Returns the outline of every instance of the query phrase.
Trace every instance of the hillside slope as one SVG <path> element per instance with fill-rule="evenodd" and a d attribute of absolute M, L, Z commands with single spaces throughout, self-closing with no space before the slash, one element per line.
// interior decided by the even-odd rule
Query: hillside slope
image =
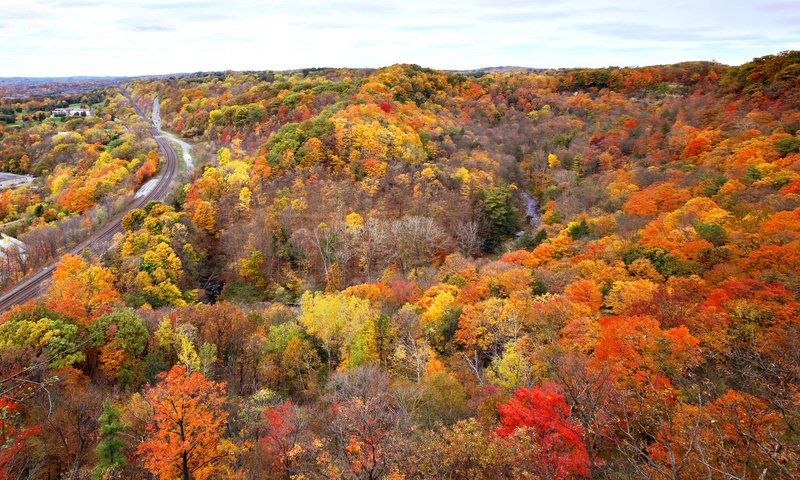
<path fill-rule="evenodd" d="M 134 80 L 127 85 L 145 111 L 158 95 L 163 126 L 190 141 L 199 164 L 173 202 L 150 204 L 125 216 L 116 245 L 101 257 L 65 256 L 44 299 L 16 308 L 0 319 L 0 399 L 8 440 L 0 448 L 0 472 L 13 479 L 94 473 L 99 478 L 532 478 L 540 479 L 631 478 L 791 479 L 800 476 L 800 135 L 800 52 L 784 52 L 735 67 L 705 62 L 639 68 L 544 71 L 443 72 L 402 64 L 375 70 L 315 69 L 293 72 L 231 72 Z M 524 192 L 538 200 L 540 217 L 531 223 Z"/>

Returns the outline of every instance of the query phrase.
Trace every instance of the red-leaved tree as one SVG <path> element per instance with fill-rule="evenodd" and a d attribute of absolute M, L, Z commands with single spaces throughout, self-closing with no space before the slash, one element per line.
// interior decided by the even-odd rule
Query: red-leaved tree
<path fill-rule="evenodd" d="M 584 478 L 590 476 L 589 459 L 583 444 L 583 429 L 569 417 L 569 408 L 563 396 L 552 388 L 544 387 L 535 387 L 530 389 L 519 388 L 513 397 L 503 404 L 497 405 L 502 426 L 496 429 L 495 433 L 502 437 L 514 435 L 521 429 L 532 438 L 537 448 L 532 453 L 536 458 L 537 472 L 531 472 L 540 477 L 555 480 L 563 479 Z"/>
<path fill-rule="evenodd" d="M 26 428 L 19 425 L 18 404 L 8 398 L 0 397 L 0 478 L 14 478 L 13 475 L 18 469 L 22 463 L 20 456 L 27 440 L 30 436 L 34 435 L 40 431 L 39 427 Z"/>
<path fill-rule="evenodd" d="M 265 430 L 264 436 L 258 441 L 261 449 L 271 461 L 273 469 L 280 470 L 283 474 L 282 478 L 291 478 L 296 472 L 295 448 L 299 444 L 300 436 L 304 423 L 298 414 L 297 410 L 289 401 L 266 409 L 263 414 Z"/>

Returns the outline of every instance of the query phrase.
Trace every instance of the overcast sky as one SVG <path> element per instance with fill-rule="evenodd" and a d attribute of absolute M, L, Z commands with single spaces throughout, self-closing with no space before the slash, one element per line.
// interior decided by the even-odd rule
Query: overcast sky
<path fill-rule="evenodd" d="M 685 60 L 713 60 L 738 65 L 754 57 L 800 47 L 800 0 L 673 0 L 669 1 L 513 0 L 172 0 L 0 0 L 0 76 L 135 75 L 232 69 L 237 70 L 288 69 L 321 66 L 379 67 L 396 63 L 414 63 L 433 68 L 460 69 L 507 65 L 537 67 L 618 66 L 672 63 Z"/>

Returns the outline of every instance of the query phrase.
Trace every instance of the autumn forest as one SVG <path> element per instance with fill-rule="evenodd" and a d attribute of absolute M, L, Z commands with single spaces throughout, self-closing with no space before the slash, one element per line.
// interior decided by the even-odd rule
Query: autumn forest
<path fill-rule="evenodd" d="M 0 170 L 23 180 L 0 189 L 0 287 L 7 293 L 43 268 L 53 270 L 37 295 L 9 307 L 0 315 L 0 478 L 12 480 L 415 479 L 632 479 L 787 480 L 800 477 L 800 53 L 788 50 L 733 67 L 709 61 L 625 68 L 547 70 L 503 68 L 455 72 L 399 64 L 378 69 L 212 72 L 141 78 L 44 93 L 0 86 Z M 178 156 L 177 174 L 162 200 L 129 207 L 163 178 L 168 159 L 149 120 L 156 119 Z M 119 231 L 99 248 L 73 249 L 111 223 Z"/>

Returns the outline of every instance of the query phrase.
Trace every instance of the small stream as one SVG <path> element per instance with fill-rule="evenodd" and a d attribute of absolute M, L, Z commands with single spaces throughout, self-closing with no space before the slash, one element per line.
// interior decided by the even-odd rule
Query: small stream
<path fill-rule="evenodd" d="M 541 225 L 541 216 L 539 209 L 538 201 L 531 196 L 527 191 L 521 189 L 520 194 L 526 205 L 526 216 L 532 228 L 532 232 L 538 230 Z"/>

